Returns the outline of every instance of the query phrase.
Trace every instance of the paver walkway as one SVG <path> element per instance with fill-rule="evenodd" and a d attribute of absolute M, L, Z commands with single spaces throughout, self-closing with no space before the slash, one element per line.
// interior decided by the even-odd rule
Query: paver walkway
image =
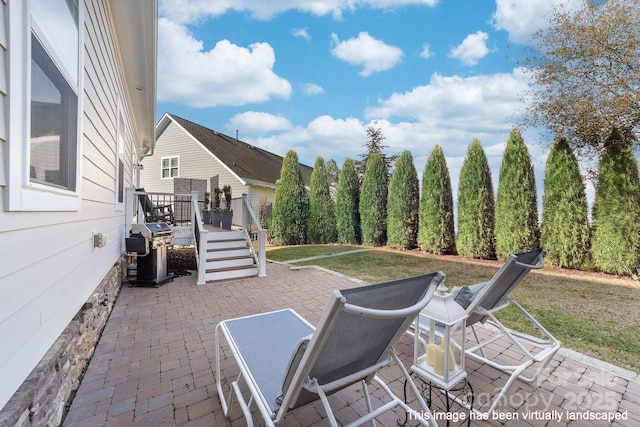
<path fill-rule="evenodd" d="M 181 277 L 159 288 L 123 288 L 79 389 L 64 422 L 64 426 L 241 426 L 246 424 L 238 409 L 232 412 L 230 421 L 223 415 L 215 384 L 214 326 L 223 319 L 291 307 L 312 323 L 317 323 L 332 290 L 360 285 L 357 281 L 312 268 L 292 269 L 286 265 L 271 263 L 267 267 L 267 277 L 227 281 L 196 286 L 194 276 Z M 637 375 L 567 351 L 561 351 L 552 362 L 548 374 L 539 385 L 529 385 L 517 382 L 509 396 L 495 414 L 512 420 L 475 420 L 471 425 L 546 426 L 627 426 L 640 424 L 640 382 Z M 504 381 L 504 376 L 491 368 L 467 361 L 467 370 L 479 404 Z M 352 387 L 329 398 L 340 422 L 345 423 L 364 410 L 363 396 L 358 387 Z M 294 411 L 284 420 L 287 426 L 328 426 L 320 405 L 313 404 Z M 391 367 L 380 373 L 395 392 L 402 393 L 403 388 L 398 369 Z M 406 366 L 410 366 L 412 354 L 412 339 L 405 335 L 396 348 Z M 398 417 L 404 414 L 382 416 L 379 425 L 395 426 Z M 238 371 L 228 359 L 223 368 L 226 377 Z M 612 421 L 600 419 L 574 420 L 581 413 L 593 418 L 622 418 Z M 261 418 L 256 416 L 256 425 L 263 425 Z M 436 413 L 445 414 L 436 406 Z M 453 414 L 465 414 L 455 409 Z"/>

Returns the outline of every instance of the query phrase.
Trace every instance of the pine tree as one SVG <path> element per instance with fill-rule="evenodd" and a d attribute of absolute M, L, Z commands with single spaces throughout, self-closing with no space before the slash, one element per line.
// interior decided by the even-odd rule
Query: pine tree
<path fill-rule="evenodd" d="M 333 202 L 331 198 L 324 161 L 323 157 L 317 157 L 311 176 L 310 187 L 310 198 L 308 228 L 307 232 L 309 242 L 314 243 L 331 243 L 336 241 L 336 226 Z"/>
<path fill-rule="evenodd" d="M 599 270 L 609 273 L 628 275 L 638 274 L 640 265 L 640 237 L 638 228 L 640 223 L 640 186 L 638 172 L 638 165 L 633 153 L 630 142 L 623 139 L 618 131 L 614 130 L 606 141 L 605 150 L 600 162 L 593 215 L 595 227 L 592 244 L 592 256 L 594 264 Z"/>
<path fill-rule="evenodd" d="M 419 199 L 419 186 L 417 174 L 411 153 L 407 151 L 403 151 L 395 163 L 395 168 L 390 180 L 387 207 L 387 231 L 388 235 L 387 246 L 406 249 L 413 249 L 417 243 Z"/>
<path fill-rule="evenodd" d="M 456 254 L 453 203 L 453 199 L 449 173 L 441 146 L 435 145 L 426 164 L 422 180 L 422 197 L 420 201 L 418 245 L 425 251 L 438 254 Z"/>
<path fill-rule="evenodd" d="M 479 140 L 474 139 L 468 149 L 460 174 L 457 198 L 458 226 L 458 233 L 456 242 L 458 254 L 469 257 L 485 259 L 495 259 L 495 239 L 494 235 L 495 223 L 495 209 L 494 194 L 491 173 L 488 162 Z"/>
<path fill-rule="evenodd" d="M 359 206 L 361 225 L 362 241 L 364 245 L 381 246 L 386 244 L 387 221 L 387 170 L 381 153 L 372 153 L 367 162 L 363 180 Z"/>
<path fill-rule="evenodd" d="M 356 162 L 356 168 L 360 176 L 364 175 L 365 170 L 369 157 L 374 153 L 378 153 L 382 156 L 387 172 L 387 181 L 389 177 L 389 172 L 398 156 L 396 155 L 387 156 L 383 151 L 383 149 L 388 147 L 381 142 L 387 138 L 382 134 L 382 129 L 378 128 L 369 127 L 366 129 L 368 140 L 364 143 L 367 152 L 360 154 L 361 159 Z"/>
<path fill-rule="evenodd" d="M 339 176 L 335 207 L 335 213 L 338 242 L 346 244 L 356 244 L 360 242 L 359 192 L 360 194 L 359 182 L 355 167 L 355 163 L 352 159 L 346 158 Z"/>
<path fill-rule="evenodd" d="M 539 237 L 537 197 L 533 167 L 529 153 L 520 132 L 514 129 L 510 134 L 504 154 L 500 170 L 496 209 L 496 221 L 495 230 L 497 255 L 499 259 L 506 259 L 510 254 L 539 249 Z"/>
<path fill-rule="evenodd" d="M 295 151 L 289 150 L 284 159 L 272 214 L 271 237 L 275 244 L 286 245 L 304 244 L 306 240 L 307 223 L 309 214 L 309 196 L 305 187 L 299 166 L 298 157 Z"/>
<path fill-rule="evenodd" d="M 541 228 L 541 237 L 542 247 L 547 250 L 546 259 L 549 263 L 568 268 L 580 268 L 583 264 L 588 253 L 589 234 L 588 209 L 584 184 L 581 176 L 577 159 L 564 138 L 558 138 L 549 154 L 546 165 L 543 200 L 543 214 Z"/>

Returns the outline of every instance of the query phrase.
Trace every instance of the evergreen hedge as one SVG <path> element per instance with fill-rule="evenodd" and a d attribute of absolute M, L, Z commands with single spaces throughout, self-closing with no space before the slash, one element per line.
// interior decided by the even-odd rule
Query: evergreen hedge
<path fill-rule="evenodd" d="M 396 161 L 394 170 L 390 180 L 387 207 L 387 245 L 394 248 L 411 249 L 417 245 L 419 199 L 419 183 L 411 152 L 403 151 Z"/>
<path fill-rule="evenodd" d="M 418 243 L 420 248 L 428 252 L 439 254 L 456 254 L 453 201 L 449 172 L 441 146 L 436 145 L 428 158 L 422 178 L 422 196 L 420 201 Z"/>
<path fill-rule="evenodd" d="M 309 196 L 305 187 L 296 152 L 290 149 L 284 158 L 275 200 L 272 212 L 272 220 L 270 232 L 273 243 L 280 245 L 291 245 L 304 244 L 306 240 L 307 225 L 309 214 Z"/>
<path fill-rule="evenodd" d="M 346 244 L 358 244 L 360 240 L 359 192 L 360 193 L 359 183 L 354 160 L 347 158 L 344 163 L 339 176 L 335 207 L 335 213 L 338 243 Z"/>
<path fill-rule="evenodd" d="M 564 138 L 558 138 L 550 152 L 547 160 L 544 180 L 543 211 L 541 230 L 541 237 L 542 247 L 547 250 L 546 260 L 552 264 L 568 268 L 581 268 L 588 254 L 589 234 L 588 209 L 584 183 L 581 176 L 578 162 L 567 142 Z"/>
<path fill-rule="evenodd" d="M 309 220 L 307 229 L 308 241 L 311 243 L 333 243 L 336 239 L 336 226 L 333 202 L 331 198 L 329 186 L 326 173 L 324 159 L 319 156 L 316 160 L 311 176 L 310 186 Z"/>
<path fill-rule="evenodd" d="M 387 169 L 381 153 L 375 152 L 370 155 L 366 165 L 365 173 L 363 179 L 359 207 L 361 222 L 362 243 L 366 245 L 377 246 L 382 246 L 386 244 L 387 222 Z"/>
<path fill-rule="evenodd" d="M 458 234 L 456 240 L 457 250 L 460 255 L 476 258 L 487 259 L 495 259 L 495 203 L 491 172 L 483 149 L 478 139 L 473 139 L 468 149 L 460 174 L 457 197 L 457 213 Z"/>
<path fill-rule="evenodd" d="M 515 128 L 509 135 L 500 170 L 496 207 L 495 235 L 496 239 L 496 253 L 498 258 L 504 260 L 511 254 L 534 250 L 539 248 L 539 235 L 537 197 L 534 172 L 529 152 L 519 131 Z"/>
<path fill-rule="evenodd" d="M 639 269 L 640 239 L 639 231 L 640 217 L 640 186 L 638 172 L 638 166 L 630 142 L 624 140 L 618 132 L 614 130 L 606 141 L 605 150 L 601 158 L 598 175 L 598 182 L 593 212 L 594 228 L 592 247 L 592 256 L 595 267 L 603 272 L 626 275 L 638 274 Z"/>

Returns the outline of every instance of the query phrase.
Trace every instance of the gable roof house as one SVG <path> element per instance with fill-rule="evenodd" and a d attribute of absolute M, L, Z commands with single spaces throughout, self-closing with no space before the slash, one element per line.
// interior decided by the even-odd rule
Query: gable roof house
<path fill-rule="evenodd" d="M 229 136 L 223 134 L 172 114 L 165 113 L 156 125 L 156 144 L 153 158 L 145 159 L 141 173 L 141 185 L 146 191 L 161 192 L 189 193 L 190 190 L 200 190 L 200 197 L 204 197 L 204 192 L 209 192 L 213 195 L 214 189 L 230 185 L 233 198 L 239 198 L 242 194 L 246 194 L 256 215 L 261 199 L 265 198 L 268 203 L 274 202 L 283 161 L 282 157 Z M 305 185 L 309 186 L 312 168 L 301 163 L 300 167 Z"/>
<path fill-rule="evenodd" d="M 1 0 L 0 5 L 0 235 L 0 371 L 0 425 L 59 425 L 67 399 L 78 382 L 121 286 L 125 260 L 126 188 L 138 186 L 136 167 L 144 156 L 153 152 L 155 128 L 157 40 L 157 0 Z"/>

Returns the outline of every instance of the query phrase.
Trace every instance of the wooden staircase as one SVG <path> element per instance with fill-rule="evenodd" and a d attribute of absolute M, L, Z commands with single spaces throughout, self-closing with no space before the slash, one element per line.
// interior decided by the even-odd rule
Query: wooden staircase
<path fill-rule="evenodd" d="M 206 273 L 205 277 L 207 282 L 246 277 L 257 276 L 258 272 L 258 268 L 248 246 L 242 231 L 216 229 L 207 233 L 207 250 L 205 267 Z"/>

